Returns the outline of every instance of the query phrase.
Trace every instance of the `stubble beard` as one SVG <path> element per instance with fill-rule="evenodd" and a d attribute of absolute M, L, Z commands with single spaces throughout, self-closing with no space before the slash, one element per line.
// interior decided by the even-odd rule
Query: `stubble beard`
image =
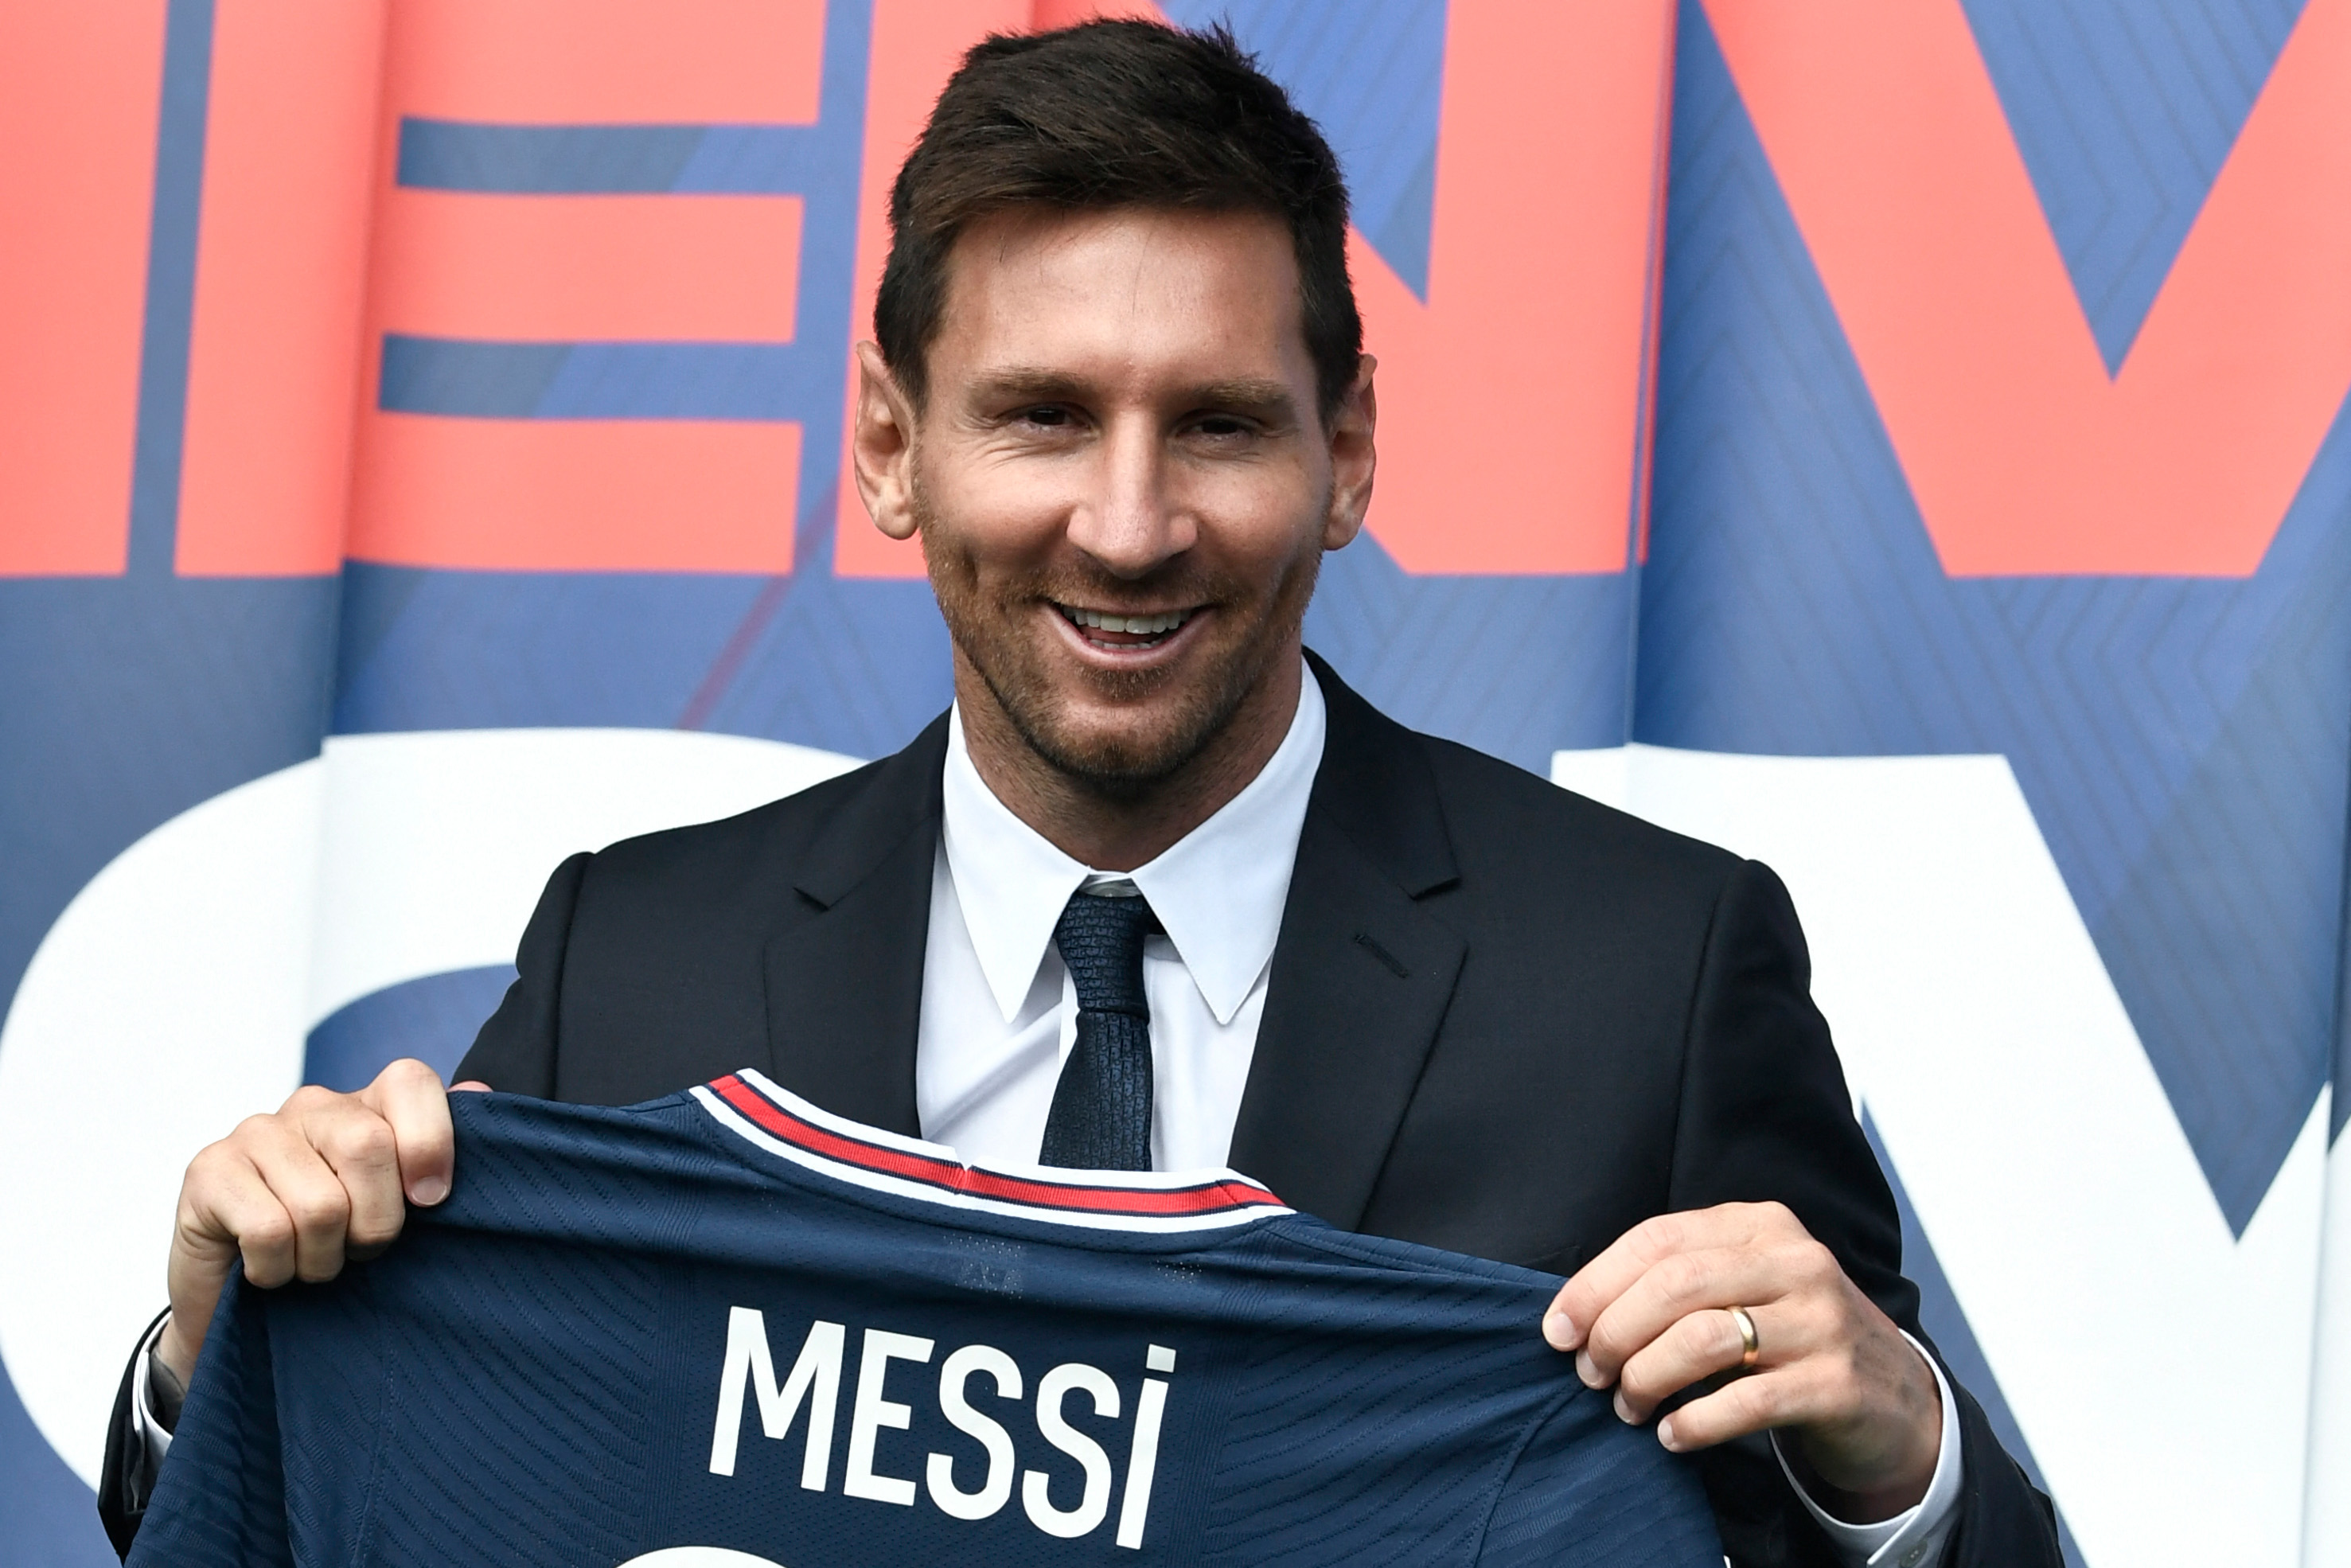
<path fill-rule="evenodd" d="M 1207 753 L 1269 673 L 1271 662 L 1296 641 L 1317 579 L 1322 553 L 1318 543 L 1288 562 L 1270 593 L 1253 594 L 1247 581 L 1182 559 L 1146 579 L 1120 579 L 1105 572 L 1052 571 L 984 588 L 972 558 L 935 525 L 937 515 L 918 480 L 910 497 L 935 598 L 955 644 L 1028 748 L 1071 783 L 1100 798 L 1127 801 L 1150 794 Z M 1144 598 L 1214 608 L 1218 643 L 1174 667 L 1078 672 L 1094 703 L 1126 710 L 1161 702 L 1148 727 L 1091 728 L 1080 724 L 1054 679 L 1052 656 L 1027 627 L 1050 603 L 1116 605 Z"/>

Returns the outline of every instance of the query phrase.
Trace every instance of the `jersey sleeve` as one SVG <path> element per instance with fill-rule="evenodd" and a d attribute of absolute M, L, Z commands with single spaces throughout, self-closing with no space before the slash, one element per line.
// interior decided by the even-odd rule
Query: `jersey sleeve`
<path fill-rule="evenodd" d="M 1652 1429 L 1625 1427 L 1602 1396 L 1579 1389 L 1556 1405 L 1522 1447 L 1500 1489 L 1476 1562 L 1484 1568 L 1719 1568 L 1725 1560 L 1696 1467 L 1661 1448 Z"/>
<path fill-rule="evenodd" d="M 212 1324 L 152 1497 L 125 1568 L 293 1568 L 267 1320 L 258 1294 L 238 1273 L 233 1277 Z"/>

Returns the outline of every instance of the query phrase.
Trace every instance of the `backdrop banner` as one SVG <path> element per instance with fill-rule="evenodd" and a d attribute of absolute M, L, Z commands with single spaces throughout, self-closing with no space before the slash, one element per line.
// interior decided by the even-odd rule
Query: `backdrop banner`
<path fill-rule="evenodd" d="M 868 333 L 890 179 L 960 52 L 979 37 L 1114 11 L 1230 26 L 1332 139 L 1355 196 L 1352 265 L 1381 376 L 1381 478 L 1366 536 L 1326 563 L 1308 640 L 1389 713 L 1777 867 L 1795 894 L 1862 1118 L 1896 1186 L 1929 1330 L 2058 1504 L 2076 1564 L 2351 1568 L 2351 1155 L 2329 1088 L 2345 1063 L 2346 821 L 2351 807 L 2351 0 L 27 0 L 0 8 L 0 1567 L 110 1563 L 91 1500 L 112 1391 L 137 1329 L 160 1306 L 175 1190 L 193 1153 L 305 1081 L 353 1088 L 403 1053 L 451 1069 L 510 977 L 513 946 L 547 872 L 574 849 L 743 809 L 898 747 L 949 699 L 947 645 L 915 551 L 875 534 L 842 476 L 852 341 Z"/>

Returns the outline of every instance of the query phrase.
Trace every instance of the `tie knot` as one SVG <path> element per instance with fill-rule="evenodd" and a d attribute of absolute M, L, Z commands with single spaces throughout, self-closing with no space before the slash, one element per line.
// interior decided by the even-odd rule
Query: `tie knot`
<path fill-rule="evenodd" d="M 1114 1011 L 1148 1018 L 1148 1007 L 1143 985 L 1143 950 L 1145 937 L 1162 928 L 1144 897 L 1104 895 L 1080 891 L 1071 897 L 1055 928 L 1054 941 L 1072 978 L 1081 1009 L 1091 1011 Z"/>

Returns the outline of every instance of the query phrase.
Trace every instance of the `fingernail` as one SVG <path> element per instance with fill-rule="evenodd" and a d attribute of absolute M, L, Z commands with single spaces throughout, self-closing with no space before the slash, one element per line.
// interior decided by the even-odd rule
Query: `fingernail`
<path fill-rule="evenodd" d="M 1577 1353 L 1576 1367 L 1579 1377 L 1588 1386 L 1595 1389 L 1604 1385 L 1594 1361 L 1588 1351 Z"/>
<path fill-rule="evenodd" d="M 1674 1421 L 1670 1416 L 1660 1420 L 1657 1425 L 1657 1436 L 1662 1445 L 1670 1451 L 1679 1452 L 1679 1448 L 1674 1427 Z"/>
<path fill-rule="evenodd" d="M 423 1206 L 436 1205 L 449 1194 L 449 1184 L 446 1178 L 438 1176 L 421 1177 L 411 1186 L 411 1200 Z"/>
<path fill-rule="evenodd" d="M 1552 1348 L 1562 1352 L 1577 1348 L 1577 1334 L 1573 1321 L 1563 1312 L 1554 1311 L 1545 1318 L 1543 1325 L 1544 1336 Z"/>
<path fill-rule="evenodd" d="M 1621 1390 L 1613 1400 L 1613 1406 L 1618 1417 L 1627 1425 L 1638 1425 L 1637 1421 Z"/>

